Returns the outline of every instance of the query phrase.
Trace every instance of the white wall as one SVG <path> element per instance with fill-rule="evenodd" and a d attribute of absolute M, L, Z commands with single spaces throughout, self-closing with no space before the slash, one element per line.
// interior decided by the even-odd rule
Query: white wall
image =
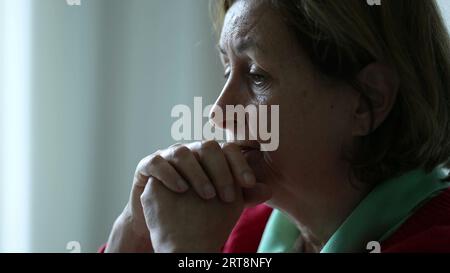
<path fill-rule="evenodd" d="M 222 73 L 215 49 L 215 41 L 210 22 L 207 0 L 186 1 L 182 0 L 81 0 L 81 6 L 69 7 L 64 0 L 34 0 L 32 4 L 31 30 L 31 87 L 30 148 L 28 152 L 31 174 L 29 191 L 31 195 L 30 207 L 23 205 L 22 210 L 29 210 L 31 217 L 29 231 L 30 243 L 11 249 L 9 244 L 0 242 L 0 251 L 64 252 L 67 241 L 79 241 L 83 251 L 95 251 L 107 238 L 112 222 L 125 205 L 129 192 L 134 169 L 139 159 L 157 149 L 171 144 L 170 127 L 173 120 L 169 114 L 175 104 L 192 102 L 192 95 L 202 95 L 210 104 L 221 90 Z M 14 230 L 14 223 L 7 221 L 2 226 Z M 4 209 L 20 212 L 20 208 L 9 206 Z M 13 2 L 27 0 L 0 0 Z M 14 200 L 20 200 L 20 194 Z"/>
<path fill-rule="evenodd" d="M 20 0 L 16 1 L 0 1 L 0 249 L 7 249 L 11 251 L 25 250 L 30 248 L 30 189 L 31 183 L 30 138 L 30 76 L 31 72 L 30 61 L 30 40 L 31 32 L 30 27 L 31 23 L 30 16 L 31 9 L 29 0 Z"/>
<path fill-rule="evenodd" d="M 450 1 L 448 0 L 437 0 L 438 3 L 442 10 L 445 21 L 446 19 L 448 29 L 450 29 Z"/>

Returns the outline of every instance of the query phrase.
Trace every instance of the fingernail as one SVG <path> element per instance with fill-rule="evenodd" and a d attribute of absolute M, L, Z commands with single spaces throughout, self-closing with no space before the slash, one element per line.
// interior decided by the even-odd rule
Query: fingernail
<path fill-rule="evenodd" d="M 188 185 L 187 184 L 184 180 L 181 179 L 177 181 L 177 186 L 180 191 L 186 191 L 188 189 Z"/>
<path fill-rule="evenodd" d="M 205 184 L 203 187 L 204 197 L 208 199 L 212 198 L 216 195 L 215 190 L 210 184 Z"/>
<path fill-rule="evenodd" d="M 224 196 L 223 194 L 224 201 L 229 202 L 233 202 L 235 197 L 235 195 L 234 188 L 231 186 L 226 186 L 224 189 Z"/>
<path fill-rule="evenodd" d="M 253 186 L 255 183 L 255 179 L 254 175 L 250 172 L 249 171 L 245 171 L 243 174 L 244 184 L 247 186 Z"/>

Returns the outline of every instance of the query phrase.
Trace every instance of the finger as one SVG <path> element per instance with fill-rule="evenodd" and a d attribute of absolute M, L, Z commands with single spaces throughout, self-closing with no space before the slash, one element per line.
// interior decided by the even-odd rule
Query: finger
<path fill-rule="evenodd" d="M 272 192 L 271 188 L 267 185 L 262 183 L 256 183 L 254 187 L 253 188 L 249 188 L 243 189 L 243 196 L 246 207 L 250 207 L 255 206 L 264 202 L 268 200 L 272 197 Z"/>
<path fill-rule="evenodd" d="M 141 194 L 140 197 L 141 206 L 144 208 L 144 206 L 147 202 L 152 200 L 152 196 L 151 195 L 152 193 L 150 185 L 154 184 L 155 182 L 158 183 L 158 182 L 162 184 L 162 181 L 160 181 L 157 179 L 153 177 L 149 177 L 148 180 L 148 182 Z"/>
<path fill-rule="evenodd" d="M 185 146 L 176 146 L 167 151 L 169 152 L 163 155 L 178 172 L 182 175 L 184 179 L 188 181 L 200 196 L 205 199 L 210 199 L 216 196 L 216 192 L 214 187 L 198 161 L 191 150 Z"/>
<path fill-rule="evenodd" d="M 185 192 L 189 187 L 186 181 L 182 177 L 174 168 L 174 167 L 161 156 L 158 154 L 155 155 L 152 155 L 145 158 L 139 163 L 136 176 L 138 180 L 138 185 L 144 188 L 147 183 L 148 182 L 142 183 L 143 180 L 148 180 L 149 177 L 154 177 L 160 181 L 169 189 L 176 192 Z"/>
<path fill-rule="evenodd" d="M 156 219 L 152 219 L 153 213 L 151 213 L 151 202 L 155 200 L 154 195 L 155 197 L 155 189 L 159 186 L 163 187 L 164 183 L 158 179 L 153 177 L 149 177 L 148 182 L 139 198 L 141 207 L 143 212 L 144 220 L 148 229 L 152 229 L 157 223 Z M 151 237 L 151 232 L 150 235 Z"/>
<path fill-rule="evenodd" d="M 234 176 L 238 181 L 239 185 L 246 188 L 253 187 L 256 183 L 256 179 L 254 174 L 247 161 L 242 153 L 240 148 L 237 144 L 231 143 L 226 143 L 221 146 L 232 172 Z"/>
<path fill-rule="evenodd" d="M 235 191 L 235 187 L 233 177 L 224 154 L 219 144 L 215 141 L 207 141 L 202 143 L 201 149 L 198 152 L 198 153 L 202 166 L 212 181 L 215 187 L 218 192 L 221 199 L 226 202 L 233 202 L 236 196 Z"/>

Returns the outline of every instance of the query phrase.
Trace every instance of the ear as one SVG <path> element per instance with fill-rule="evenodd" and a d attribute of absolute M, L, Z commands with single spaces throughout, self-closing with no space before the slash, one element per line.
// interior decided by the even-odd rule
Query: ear
<path fill-rule="evenodd" d="M 390 113 L 395 103 L 399 87 L 399 80 L 395 71 L 387 65 L 376 62 L 374 62 L 363 68 L 358 74 L 357 79 L 364 90 L 364 95 L 359 92 L 359 96 L 354 111 L 354 117 L 353 136 L 362 136 L 367 135 L 380 126 Z M 371 105 L 369 105 L 367 100 L 370 100 Z"/>

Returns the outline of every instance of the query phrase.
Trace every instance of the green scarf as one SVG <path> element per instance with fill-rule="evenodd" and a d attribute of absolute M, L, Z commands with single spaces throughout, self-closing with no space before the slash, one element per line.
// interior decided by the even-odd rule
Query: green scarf
<path fill-rule="evenodd" d="M 441 182 L 446 174 L 446 170 L 439 168 L 428 174 L 420 170 L 413 171 L 396 178 L 388 180 L 378 185 L 365 197 L 331 237 L 320 253 L 366 252 L 366 244 L 371 241 L 381 242 L 387 238 L 401 226 L 415 211 L 419 207 L 426 201 L 438 194 L 444 189 L 450 187 L 450 183 Z M 258 253 L 278 253 L 291 251 L 300 233 L 296 226 L 280 211 L 274 210 L 268 221 L 258 249 Z"/>

